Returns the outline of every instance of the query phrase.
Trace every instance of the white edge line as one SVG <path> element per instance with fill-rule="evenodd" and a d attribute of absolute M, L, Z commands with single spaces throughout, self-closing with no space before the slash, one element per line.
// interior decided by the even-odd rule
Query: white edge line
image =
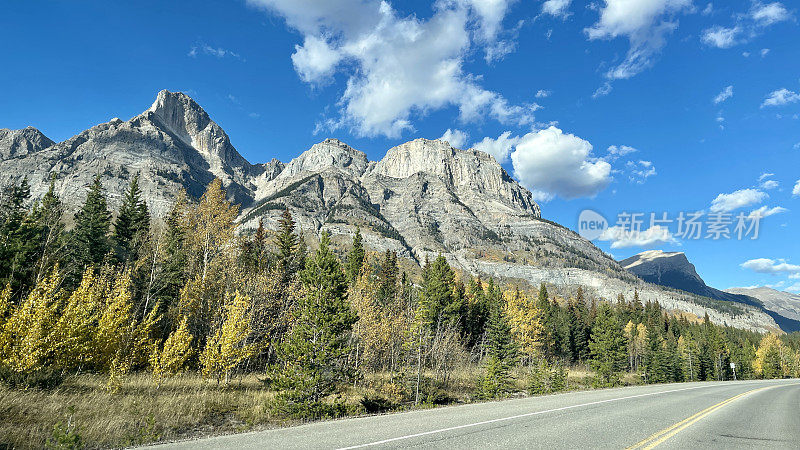
<path fill-rule="evenodd" d="M 408 435 L 362 444 L 346 447 L 339 448 L 338 450 L 348 450 L 380 445 L 392 442 L 456 430 L 528 417 L 533 416 L 583 407 L 588 406 L 619 401 L 636 398 L 651 396 L 683 391 L 715 387 L 724 386 L 726 384 L 713 384 L 715 385 L 699 386 L 647 393 L 609 399 L 596 401 L 546 410 L 527 413 L 483 421 L 424 432 Z"/>

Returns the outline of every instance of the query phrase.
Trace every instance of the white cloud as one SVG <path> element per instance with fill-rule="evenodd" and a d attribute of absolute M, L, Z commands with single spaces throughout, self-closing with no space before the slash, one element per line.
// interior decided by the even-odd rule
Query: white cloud
<path fill-rule="evenodd" d="M 625 36 L 629 41 L 630 47 L 624 60 L 606 73 L 608 79 L 626 79 L 634 76 L 650 66 L 654 58 L 666 43 L 666 37 L 678 26 L 677 21 L 672 20 L 679 12 L 691 10 L 692 6 L 691 0 L 605 0 L 605 5 L 600 7 L 600 18 L 592 27 L 584 29 L 590 39 L 611 39 Z"/>
<path fill-rule="evenodd" d="M 730 27 L 715 26 L 708 29 L 704 30 L 701 40 L 707 45 L 723 49 L 733 47 L 739 43 L 739 37 L 743 32 L 742 28 L 738 26 Z M 745 52 L 745 56 L 749 56 L 749 52 Z"/>
<path fill-rule="evenodd" d="M 331 47 L 326 40 L 310 35 L 305 37 L 303 46 L 295 45 L 295 52 L 291 57 L 295 69 L 302 80 L 308 83 L 321 82 L 328 79 L 333 73 L 337 64 L 343 59 L 343 54 L 338 50 Z"/>
<path fill-rule="evenodd" d="M 702 14 L 707 16 L 712 14 L 714 12 L 714 8 L 712 3 L 708 3 L 704 9 L 703 8 Z"/>
<path fill-rule="evenodd" d="M 800 293 L 800 283 L 796 283 L 786 288 L 785 291 Z"/>
<path fill-rule="evenodd" d="M 212 56 L 218 58 L 232 57 L 236 59 L 243 60 L 243 59 L 239 54 L 229 50 L 219 47 L 213 47 L 205 43 L 202 43 L 192 47 L 188 53 L 187 56 L 194 58 L 201 54 Z"/>
<path fill-rule="evenodd" d="M 612 90 L 613 88 L 610 82 L 606 81 L 599 87 L 598 87 L 592 95 L 592 98 L 596 98 L 608 95 Z"/>
<path fill-rule="evenodd" d="M 592 146 L 589 142 L 571 134 L 565 134 L 558 128 L 551 126 L 549 128 L 529 133 L 521 137 L 510 156 L 516 177 L 520 180 L 521 184 L 530 190 L 538 200 L 549 200 L 556 196 L 567 198 L 592 197 L 604 189 L 610 182 L 611 165 L 605 161 L 591 156 Z"/>
<path fill-rule="evenodd" d="M 765 180 L 761 182 L 760 187 L 762 189 L 767 190 L 771 190 L 779 187 L 779 182 L 775 180 Z"/>
<path fill-rule="evenodd" d="M 792 192 L 793 196 L 800 196 L 800 179 L 799 179 L 794 186 L 793 190 Z"/>
<path fill-rule="evenodd" d="M 747 42 L 760 34 L 765 29 L 773 24 L 791 19 L 791 15 L 781 3 L 777 2 L 766 4 L 755 1 L 748 14 L 738 14 L 734 16 L 736 23 L 732 26 L 728 27 L 716 25 L 703 31 L 701 39 L 707 45 L 719 48 L 729 48 L 739 44 Z M 765 56 L 769 49 L 762 49 L 761 56 Z M 744 52 L 743 56 L 749 56 L 749 52 Z"/>
<path fill-rule="evenodd" d="M 521 138 L 517 136 L 511 137 L 511 131 L 504 131 L 496 140 L 489 137 L 484 137 L 484 139 L 477 143 L 473 144 L 473 148 L 487 153 L 493 156 L 498 162 L 503 163 L 507 160 L 513 147 L 518 143 L 519 143 Z"/>
<path fill-rule="evenodd" d="M 325 118 L 318 127 L 331 129 L 349 127 L 356 135 L 398 137 L 406 130 L 413 129 L 412 118 L 436 110 L 452 107 L 458 108 L 460 119 L 465 122 L 492 118 L 501 123 L 519 126 L 533 123 L 535 105 L 511 105 L 500 93 L 484 89 L 480 84 L 480 78 L 464 71 L 464 63 L 472 50 L 481 49 L 486 51 L 487 59 L 495 59 L 503 49 L 509 50 L 513 45 L 502 40 L 503 31 L 502 22 L 513 0 L 455 0 L 434 2 L 431 17 L 404 16 L 385 1 L 351 0 L 330 1 L 326 0 L 248 0 L 249 4 L 262 8 L 285 19 L 287 25 L 303 34 L 303 44 L 296 47 L 291 60 L 300 79 L 311 84 L 321 84 L 329 81 L 337 73 L 347 74 L 346 87 L 338 103 L 338 117 Z"/>
<path fill-rule="evenodd" d="M 783 213 L 788 211 L 788 209 L 778 206 L 770 208 L 766 205 L 754 210 L 749 213 L 748 218 L 754 218 L 758 217 L 763 218 L 771 216 L 776 214 Z"/>
<path fill-rule="evenodd" d="M 733 211 L 737 209 L 749 206 L 763 202 L 769 196 L 765 193 L 755 189 L 742 189 L 728 194 L 719 194 L 711 203 L 710 211 L 716 213 L 725 213 Z"/>
<path fill-rule="evenodd" d="M 449 127 L 439 139 L 446 141 L 453 147 L 458 148 L 462 148 L 466 145 L 468 138 L 468 134 L 464 131 L 456 129 L 451 129 Z"/>
<path fill-rule="evenodd" d="M 762 26 L 768 26 L 783 21 L 789 20 L 791 16 L 789 12 L 781 3 L 777 2 L 766 4 L 756 2 L 752 8 L 749 16 L 757 23 Z"/>
<path fill-rule="evenodd" d="M 725 101 L 733 96 L 733 86 L 729 85 L 720 92 L 713 100 L 714 103 L 717 104 L 721 103 Z"/>
<path fill-rule="evenodd" d="M 639 151 L 633 147 L 625 145 L 612 145 L 607 148 L 608 153 L 607 160 L 613 160 L 631 153 Z"/>
<path fill-rule="evenodd" d="M 656 170 L 651 161 L 640 160 L 638 161 L 629 161 L 626 163 L 626 167 L 629 171 L 629 180 L 634 183 L 638 184 L 642 184 L 651 176 L 656 175 Z"/>
<path fill-rule="evenodd" d="M 800 101 L 800 94 L 789 90 L 785 88 L 782 88 L 769 93 L 761 105 L 761 109 L 767 106 L 780 106 Z"/>
<path fill-rule="evenodd" d="M 768 48 L 764 48 L 760 50 L 760 54 L 762 58 L 766 56 L 770 51 L 770 49 Z"/>
<path fill-rule="evenodd" d="M 650 247 L 658 245 L 671 244 L 677 244 L 678 242 L 671 234 L 668 228 L 659 225 L 655 225 L 645 230 L 632 230 L 623 228 L 619 226 L 613 226 L 606 229 L 598 239 L 602 241 L 611 241 L 611 248 Z"/>
<path fill-rule="evenodd" d="M 766 173 L 763 173 L 759 176 L 758 181 L 760 182 L 768 178 L 770 178 L 774 176 L 776 174 L 772 173 L 764 172 Z"/>
<path fill-rule="evenodd" d="M 548 97 L 553 93 L 549 90 L 538 90 L 535 95 L 536 98 L 544 98 Z"/>
<path fill-rule="evenodd" d="M 568 17 L 571 13 L 568 10 L 572 0 L 546 0 L 542 6 L 542 13 L 557 17 L 564 19 Z"/>
<path fill-rule="evenodd" d="M 746 261 L 739 265 L 743 268 L 751 270 L 758 273 L 767 273 L 771 274 L 786 273 L 793 274 L 800 273 L 800 265 L 789 264 L 783 259 L 776 260 L 765 258 L 758 258 Z"/>

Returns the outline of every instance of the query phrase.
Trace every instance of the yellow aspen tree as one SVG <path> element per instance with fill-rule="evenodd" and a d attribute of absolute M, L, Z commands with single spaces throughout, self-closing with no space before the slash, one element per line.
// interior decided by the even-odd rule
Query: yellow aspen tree
<path fill-rule="evenodd" d="M 785 348 L 776 334 L 767 334 L 762 339 L 756 352 L 756 356 L 753 362 L 754 373 L 761 378 L 778 378 L 784 376 L 784 366 L 783 355 Z"/>
<path fill-rule="evenodd" d="M 511 333 L 521 352 L 529 363 L 539 358 L 542 354 L 542 349 L 545 336 L 545 332 L 543 322 L 543 314 L 541 310 L 535 306 L 534 302 L 518 290 L 508 290 L 504 292 L 506 311 L 509 324 L 511 328 Z"/>
<path fill-rule="evenodd" d="M 165 341 L 160 351 L 157 343 L 153 344 L 150 360 L 151 369 L 154 377 L 160 385 L 162 378 L 177 374 L 183 371 L 187 360 L 192 356 L 193 350 L 191 346 L 193 337 L 188 330 L 188 318 L 184 316 L 181 321 L 177 329 L 171 333 Z"/>
<path fill-rule="evenodd" d="M 59 286 L 61 282 L 61 276 L 56 266 L 49 276 L 40 281 L 20 305 L 12 309 L 11 313 L 3 327 L 0 345 L 0 355 L 7 367 L 16 372 L 31 372 L 43 368 L 52 358 L 54 340 L 53 332 L 57 317 L 57 310 L 62 296 Z"/>
<path fill-rule="evenodd" d="M 238 215 L 239 209 L 237 205 L 232 205 L 227 199 L 220 179 L 215 179 L 208 187 L 197 206 L 189 214 L 189 242 L 196 273 L 200 275 L 201 279 L 205 280 L 213 266 L 219 266 L 219 260 L 226 250 L 230 250 L 235 237 L 235 220 Z"/>
<path fill-rule="evenodd" d="M 120 385 L 121 379 L 130 369 L 131 362 L 129 345 L 134 325 L 132 316 L 131 287 L 132 282 L 129 272 L 124 272 L 114 280 L 113 287 L 98 321 L 95 338 L 101 366 L 108 372 L 109 376 L 108 388 L 115 391 Z"/>
<path fill-rule="evenodd" d="M 216 330 L 212 330 L 212 334 L 207 340 L 206 345 L 200 357 L 203 375 L 207 377 L 212 375 L 216 376 L 218 383 L 223 376 L 225 383 L 229 382 L 231 373 L 241 362 L 252 355 L 256 348 L 256 344 L 247 344 L 247 339 L 251 332 L 250 319 L 250 298 L 237 291 L 232 295 L 228 294 L 224 306 L 224 316 Z"/>
<path fill-rule="evenodd" d="M 97 359 L 98 355 L 95 339 L 97 321 L 104 306 L 107 293 L 107 284 L 104 278 L 96 276 L 94 268 L 88 267 L 85 272 L 78 287 L 69 297 L 63 310 L 58 318 L 55 331 L 56 337 L 55 360 L 57 365 L 66 370 L 79 370 L 90 367 Z"/>

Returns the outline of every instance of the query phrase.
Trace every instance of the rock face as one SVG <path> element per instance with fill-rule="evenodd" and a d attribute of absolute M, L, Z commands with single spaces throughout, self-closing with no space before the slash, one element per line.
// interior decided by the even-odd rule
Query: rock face
<path fill-rule="evenodd" d="M 641 278 L 647 282 L 688 292 L 712 299 L 749 305 L 759 308 L 772 317 L 784 331 L 795 331 L 800 330 L 800 315 L 792 314 L 786 315 L 784 308 L 777 307 L 777 302 L 766 303 L 759 297 L 744 291 L 740 292 L 731 290 L 722 291 L 708 286 L 698 274 L 694 266 L 687 258 L 683 252 L 664 252 L 660 250 L 648 250 L 619 262 L 622 267 Z M 800 301 L 797 306 L 800 312 Z"/>
<path fill-rule="evenodd" d="M 628 271 L 649 282 L 715 298 L 714 294 L 697 273 L 694 265 L 690 263 L 683 252 L 664 252 L 660 250 L 649 250 L 620 261 L 620 265 Z"/>
<path fill-rule="evenodd" d="M 54 142 L 45 136 L 42 132 L 35 128 L 31 127 L 19 130 L 0 129 L 0 159 L 4 160 L 14 158 L 22 157 L 41 150 L 54 144 Z"/>
<path fill-rule="evenodd" d="M 787 318 L 800 321 L 800 295 L 765 287 L 751 288 L 734 288 L 726 289 L 725 291 L 732 294 L 746 295 L 757 299 L 762 302 L 766 308 L 779 314 Z"/>
<path fill-rule="evenodd" d="M 53 143 L 36 129 L 0 130 L 0 186 L 28 176 L 34 199 L 45 194 L 50 174 L 57 173 L 56 189 L 68 208 L 75 211 L 85 199 L 86 189 L 95 175 L 100 173 L 112 208 L 116 208 L 127 183 L 137 172 L 149 208 L 158 216 L 165 215 L 180 188 L 198 198 L 212 179 L 220 178 L 232 199 L 241 204 L 240 229 L 246 232 L 261 223 L 274 230 L 282 210 L 288 207 L 300 228 L 308 236 L 327 229 L 337 243 L 347 243 L 358 226 L 368 247 L 376 251 L 394 250 L 412 266 L 442 254 L 456 267 L 475 275 L 490 276 L 513 283 L 537 286 L 543 281 L 567 295 L 581 285 L 597 297 L 614 301 L 619 293 L 630 297 L 636 289 L 643 300 L 658 301 L 666 307 L 702 316 L 706 311 L 715 322 L 762 330 L 777 328 L 775 322 L 759 309 L 745 305 L 723 305 L 697 295 L 646 283 L 621 267 L 615 260 L 569 229 L 542 218 L 541 211 L 529 191 L 517 183 L 490 155 L 476 150 L 457 150 L 444 141 L 419 139 L 390 148 L 382 160 L 370 163 L 365 154 L 336 139 L 325 139 L 286 164 L 274 159 L 264 164 L 250 164 L 233 148 L 227 135 L 194 100 L 184 94 L 162 91 L 149 109 L 125 122 L 117 118 L 89 129 L 61 143 Z"/>

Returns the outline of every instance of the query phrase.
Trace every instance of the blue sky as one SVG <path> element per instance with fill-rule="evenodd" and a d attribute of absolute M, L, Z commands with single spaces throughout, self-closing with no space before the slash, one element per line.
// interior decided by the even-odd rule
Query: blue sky
<path fill-rule="evenodd" d="M 800 292 L 800 256 L 797 229 L 800 216 L 800 8 L 792 2 L 657 0 L 605 0 L 589 4 L 577 1 L 445 0 L 433 1 L 307 0 L 80 2 L 30 0 L 7 6 L 0 18 L 0 128 L 21 128 L 32 124 L 57 142 L 113 117 L 127 119 L 147 109 L 161 88 L 188 92 L 227 131 L 238 150 L 253 163 L 276 158 L 287 161 L 325 137 L 337 137 L 377 160 L 392 146 L 418 137 L 439 138 L 449 129 L 452 143 L 489 151 L 541 201 L 543 216 L 574 228 L 581 210 L 596 209 L 614 225 L 620 212 L 646 213 L 643 229 L 649 227 L 649 213 L 705 211 L 735 215 L 763 208 L 758 240 L 676 238 L 675 225 L 622 237 L 610 234 L 596 244 L 620 259 L 649 248 L 686 252 L 706 281 L 716 287 L 771 285 Z"/>

